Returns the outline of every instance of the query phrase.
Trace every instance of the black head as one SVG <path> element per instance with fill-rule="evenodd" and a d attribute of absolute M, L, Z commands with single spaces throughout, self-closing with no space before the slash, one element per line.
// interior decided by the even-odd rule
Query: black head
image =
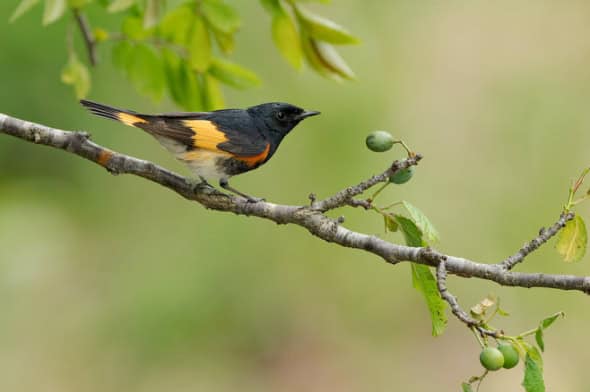
<path fill-rule="evenodd" d="M 314 111 L 307 111 L 291 104 L 274 102 L 272 103 L 267 103 L 251 107 L 247 109 L 251 116 L 260 124 L 264 124 L 266 130 L 270 132 L 271 138 L 277 137 L 281 139 L 295 127 L 299 122 L 308 117 L 320 114 L 320 112 Z"/>

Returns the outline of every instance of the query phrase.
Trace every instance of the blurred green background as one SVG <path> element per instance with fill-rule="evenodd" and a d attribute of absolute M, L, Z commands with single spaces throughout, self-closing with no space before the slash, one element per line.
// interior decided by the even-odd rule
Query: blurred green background
<path fill-rule="evenodd" d="M 0 135 L 0 389 L 7 391 L 426 391 L 457 391 L 461 380 L 480 373 L 478 345 L 468 330 L 451 317 L 446 334 L 431 338 L 429 316 L 420 294 L 411 288 L 409 265 L 392 267 L 367 253 L 341 248 L 314 238 L 301 228 L 209 211 L 163 188 L 131 176 L 113 177 L 97 166 L 62 152 Z M 357 82 L 336 84 L 307 71 L 297 74 L 281 59 L 269 36 L 269 19 L 257 2 L 232 1 L 244 19 L 233 58 L 258 72 L 265 84 L 259 89 L 226 92 L 229 107 L 242 107 L 273 100 L 287 101 L 324 113 L 298 127 L 285 141 L 271 163 L 232 182 L 243 191 L 280 203 L 306 203 L 310 191 L 323 197 L 378 172 L 403 152 L 374 154 L 363 146 L 367 131 L 386 128 L 425 156 L 412 182 L 388 189 L 382 200 L 407 199 L 425 211 L 441 232 L 440 250 L 484 262 L 498 262 L 558 217 L 570 180 L 589 164 L 590 126 L 590 4 L 586 1 L 404 1 L 335 1 L 330 6 L 313 5 L 313 9 L 345 25 L 364 40 L 362 45 L 344 48 L 343 53 L 359 77 Z M 97 143 L 188 173 L 143 132 L 90 116 L 77 103 L 71 90 L 58 80 L 66 58 L 66 20 L 42 29 L 40 25 L 42 6 L 10 25 L 7 20 L 18 1 L 0 1 L 0 112 L 60 128 L 90 131 Z M 487 282 L 450 277 L 449 286 L 466 308 L 493 291 L 512 315 L 497 324 L 514 335 L 536 325 L 540 319 L 561 309 L 568 315 L 546 333 L 545 375 L 548 391 L 586 391 L 588 298 L 582 294 L 540 289 L 503 288 Z M 178 110 L 169 102 L 154 103 L 140 96 L 111 64 L 109 43 L 100 49 L 101 65 L 93 71 L 92 99 L 145 112 Z M 528 259 L 517 270 L 589 275 L 588 257 L 576 264 L 561 263 L 551 244 Z M 397 235 L 384 234 L 379 216 L 357 210 L 343 210 L 347 227 L 401 241 Z M 491 375 L 481 391 L 520 390 L 521 368 Z M 92 23 L 116 27 L 121 19 L 91 7 Z M 584 205 L 579 212 L 590 218 L 590 208 Z"/>

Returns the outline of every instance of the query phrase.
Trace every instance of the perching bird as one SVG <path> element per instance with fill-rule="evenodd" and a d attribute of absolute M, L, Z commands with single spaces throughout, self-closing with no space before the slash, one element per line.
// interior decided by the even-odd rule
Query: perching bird
<path fill-rule="evenodd" d="M 80 103 L 96 115 L 122 122 L 126 125 L 142 129 L 154 137 L 178 159 L 187 165 L 204 183 L 208 179 L 218 179 L 221 187 L 255 202 L 261 200 L 247 195 L 230 186 L 227 180 L 232 176 L 258 168 L 272 157 L 285 136 L 302 120 L 321 113 L 314 111 L 306 111 L 296 106 L 285 103 L 267 103 L 244 109 L 229 109 L 206 112 L 159 114 L 153 115 L 141 114 L 128 110 L 123 110 L 83 99 Z"/>

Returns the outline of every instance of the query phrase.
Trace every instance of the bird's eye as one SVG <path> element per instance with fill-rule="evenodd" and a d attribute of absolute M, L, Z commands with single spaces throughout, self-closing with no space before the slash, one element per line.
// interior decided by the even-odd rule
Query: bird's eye
<path fill-rule="evenodd" d="M 285 117 L 285 113 L 281 111 L 277 112 L 276 116 L 278 120 L 283 120 Z"/>

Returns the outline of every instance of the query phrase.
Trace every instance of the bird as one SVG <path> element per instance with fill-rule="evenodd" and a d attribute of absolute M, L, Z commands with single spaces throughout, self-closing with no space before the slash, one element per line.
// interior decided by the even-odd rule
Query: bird
<path fill-rule="evenodd" d="M 153 137 L 180 161 L 188 166 L 189 170 L 198 176 L 203 184 L 208 184 L 208 180 L 217 180 L 222 188 L 245 198 L 250 202 L 265 200 L 241 192 L 230 185 L 229 178 L 255 169 L 269 161 L 287 134 L 304 119 L 321 113 L 317 111 L 307 111 L 297 106 L 281 102 L 273 102 L 265 103 L 243 109 L 225 109 L 206 112 L 189 112 L 154 114 L 143 114 L 130 110 L 126 110 L 87 100 L 79 102 L 94 115 L 118 121 L 126 125 L 142 129 Z"/>

